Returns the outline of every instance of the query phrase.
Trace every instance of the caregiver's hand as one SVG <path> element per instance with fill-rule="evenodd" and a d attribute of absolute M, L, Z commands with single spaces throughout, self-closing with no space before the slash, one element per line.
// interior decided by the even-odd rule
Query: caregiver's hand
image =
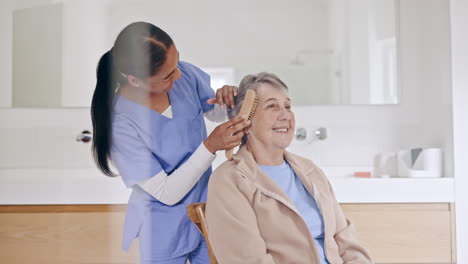
<path fill-rule="evenodd" d="M 237 96 L 238 91 L 238 87 L 226 85 L 225 85 L 221 88 L 219 88 L 216 92 L 216 97 L 212 98 L 207 101 L 210 104 L 219 104 L 222 109 L 224 105 L 226 105 L 231 108 L 235 108 L 235 104 L 234 97 Z"/>
<path fill-rule="evenodd" d="M 243 129 L 250 125 L 250 120 L 247 120 L 247 117 L 243 116 L 238 116 L 216 127 L 204 142 L 205 147 L 212 153 L 214 153 L 219 150 L 231 149 L 239 145 L 244 134 Z"/>

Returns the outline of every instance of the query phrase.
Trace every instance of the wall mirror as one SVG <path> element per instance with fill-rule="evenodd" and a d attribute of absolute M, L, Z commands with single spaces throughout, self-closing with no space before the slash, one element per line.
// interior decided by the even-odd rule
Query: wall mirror
<path fill-rule="evenodd" d="M 0 45 L 0 107 L 46 107 L 50 108 L 73 107 L 89 107 L 95 83 L 95 69 L 99 57 L 110 48 L 118 32 L 126 25 L 135 21 L 148 21 L 166 30 L 173 38 L 181 54 L 181 58 L 206 70 L 212 75 L 214 88 L 223 83 L 237 84 L 245 74 L 269 71 L 278 74 L 289 86 L 293 102 L 297 105 L 366 104 L 398 104 L 400 91 L 398 72 L 398 0 L 294 0 L 222 1 L 216 0 L 182 1 L 120 0 L 6 0 L 1 3 L 0 25 L 5 39 Z"/>

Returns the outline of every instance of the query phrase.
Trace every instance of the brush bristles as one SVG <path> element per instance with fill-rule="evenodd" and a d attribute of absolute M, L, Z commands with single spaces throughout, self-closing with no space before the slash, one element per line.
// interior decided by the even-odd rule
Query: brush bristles
<path fill-rule="evenodd" d="M 249 113 L 248 120 L 252 120 L 253 116 L 254 115 L 259 102 L 259 100 L 257 96 L 256 96 L 252 105 L 251 109 Z"/>

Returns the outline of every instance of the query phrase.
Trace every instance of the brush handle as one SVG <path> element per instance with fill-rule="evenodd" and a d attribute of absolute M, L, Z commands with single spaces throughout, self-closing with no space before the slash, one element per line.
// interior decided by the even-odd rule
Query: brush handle
<path fill-rule="evenodd" d="M 251 120 L 252 115 L 255 111 L 258 100 L 258 99 L 254 90 L 248 89 L 245 94 L 244 101 L 241 107 L 238 115 L 248 116 L 247 120 Z M 225 151 L 225 153 L 227 160 L 232 160 L 233 158 L 233 149 L 230 149 Z"/>
<path fill-rule="evenodd" d="M 225 151 L 225 155 L 227 159 L 228 160 L 232 160 L 233 158 L 233 149 L 230 149 Z"/>

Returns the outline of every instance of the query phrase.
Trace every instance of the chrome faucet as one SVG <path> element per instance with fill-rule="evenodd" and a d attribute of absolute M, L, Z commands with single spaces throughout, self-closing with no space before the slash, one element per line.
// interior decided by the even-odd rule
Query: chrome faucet
<path fill-rule="evenodd" d="M 88 143 L 89 142 L 92 140 L 92 133 L 90 131 L 86 130 L 82 131 L 81 133 L 77 135 L 76 140 L 78 142 Z"/>

